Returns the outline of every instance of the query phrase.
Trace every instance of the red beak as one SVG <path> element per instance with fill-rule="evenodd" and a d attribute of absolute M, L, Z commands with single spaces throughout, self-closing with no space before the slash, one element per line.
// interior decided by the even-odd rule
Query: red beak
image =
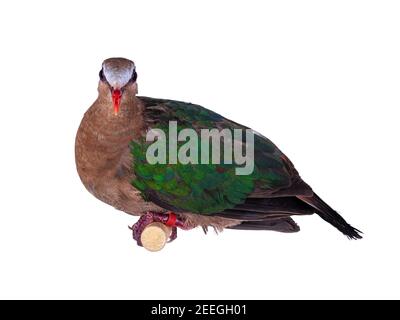
<path fill-rule="evenodd" d="M 114 109 L 114 114 L 117 115 L 119 111 L 120 107 L 121 100 L 122 96 L 122 94 L 121 90 L 117 89 L 113 89 L 112 92 L 112 97 Z"/>

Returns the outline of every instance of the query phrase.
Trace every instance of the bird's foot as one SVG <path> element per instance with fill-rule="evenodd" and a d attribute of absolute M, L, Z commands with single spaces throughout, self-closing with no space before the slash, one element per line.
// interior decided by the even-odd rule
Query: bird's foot
<path fill-rule="evenodd" d="M 133 238 L 139 246 L 147 247 L 143 243 L 142 235 L 147 227 L 151 224 L 157 223 L 162 225 L 157 227 L 158 230 L 163 229 L 165 240 L 171 242 L 177 238 L 177 227 L 178 227 L 184 230 L 192 229 L 186 225 L 182 219 L 172 212 L 163 213 L 151 212 L 147 212 L 146 214 L 142 215 L 139 219 L 130 229 L 132 230 Z M 161 248 L 160 249 L 164 246 L 166 241 L 163 243 L 161 238 L 161 244 L 156 245 Z M 150 235 L 151 238 L 160 237 Z M 165 228 L 161 228 L 161 226 L 165 226 Z M 156 240 L 160 241 L 159 239 Z"/>

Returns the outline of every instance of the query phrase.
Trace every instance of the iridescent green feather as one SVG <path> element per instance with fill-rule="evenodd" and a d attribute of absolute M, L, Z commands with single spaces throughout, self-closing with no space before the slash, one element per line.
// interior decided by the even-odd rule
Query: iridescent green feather
<path fill-rule="evenodd" d="M 236 175 L 237 164 L 173 164 L 149 164 L 146 160 L 146 151 L 150 143 L 143 138 L 131 142 L 131 150 L 134 161 L 133 167 L 136 178 L 132 181 L 132 185 L 143 193 L 144 198 L 150 194 L 161 202 L 180 210 L 202 214 L 210 214 L 233 208 L 237 205 L 243 203 L 256 187 L 263 189 L 277 189 L 287 186 L 290 182 L 290 176 L 281 157 L 282 153 L 268 139 L 255 135 L 255 152 L 254 156 L 255 166 L 253 173 L 249 175 Z M 237 128 L 246 129 L 246 127 L 236 124 L 209 110 L 197 105 L 182 102 L 141 97 L 145 105 L 145 117 L 148 122 L 152 123 L 154 128 L 160 128 L 167 132 L 169 121 L 178 121 L 178 131 L 183 128 L 192 128 L 196 130 L 217 128 L 221 129 L 226 128 L 231 130 Z"/>

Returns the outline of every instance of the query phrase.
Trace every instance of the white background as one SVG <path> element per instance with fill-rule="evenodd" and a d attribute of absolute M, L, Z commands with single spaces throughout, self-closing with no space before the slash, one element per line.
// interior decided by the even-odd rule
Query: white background
<path fill-rule="evenodd" d="M 134 299 L 223 298 L 265 299 L 274 298 L 400 298 L 399 211 L 399 158 L 400 57 L 400 6 L 398 1 L 218 1 L 39 1 L 2 1 L 0 5 L 1 170 L 0 239 L 0 298 L 130 298 Z M 97 96 L 98 73 L 102 60 L 113 56 L 123 56 L 136 61 L 140 94 L 194 102 L 212 109 L 227 117 L 247 125 L 269 137 L 290 157 L 305 180 L 352 224 L 365 232 L 365 238 L 360 241 L 350 241 L 316 215 L 296 218 L 302 230 L 296 234 L 228 230 L 217 236 L 211 233 L 206 236 L 199 230 L 180 232 L 177 240 L 158 253 L 150 253 L 136 246 L 127 227 L 137 220 L 94 199 L 84 188 L 75 170 L 74 155 L 75 134 L 83 114 Z"/>

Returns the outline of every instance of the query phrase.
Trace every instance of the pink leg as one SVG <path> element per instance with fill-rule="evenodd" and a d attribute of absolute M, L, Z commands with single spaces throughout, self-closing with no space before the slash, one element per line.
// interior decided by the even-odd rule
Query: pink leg
<path fill-rule="evenodd" d="M 132 231 L 133 239 L 136 240 L 138 245 L 142 247 L 141 239 L 141 235 L 144 229 L 150 224 L 154 222 L 160 222 L 171 227 L 172 231 L 169 241 L 170 242 L 174 241 L 177 237 L 177 227 L 178 227 L 184 230 L 188 230 L 192 228 L 187 226 L 186 226 L 182 219 L 178 216 L 170 212 L 166 213 L 148 212 L 142 215 L 136 223 L 130 228 Z"/>

